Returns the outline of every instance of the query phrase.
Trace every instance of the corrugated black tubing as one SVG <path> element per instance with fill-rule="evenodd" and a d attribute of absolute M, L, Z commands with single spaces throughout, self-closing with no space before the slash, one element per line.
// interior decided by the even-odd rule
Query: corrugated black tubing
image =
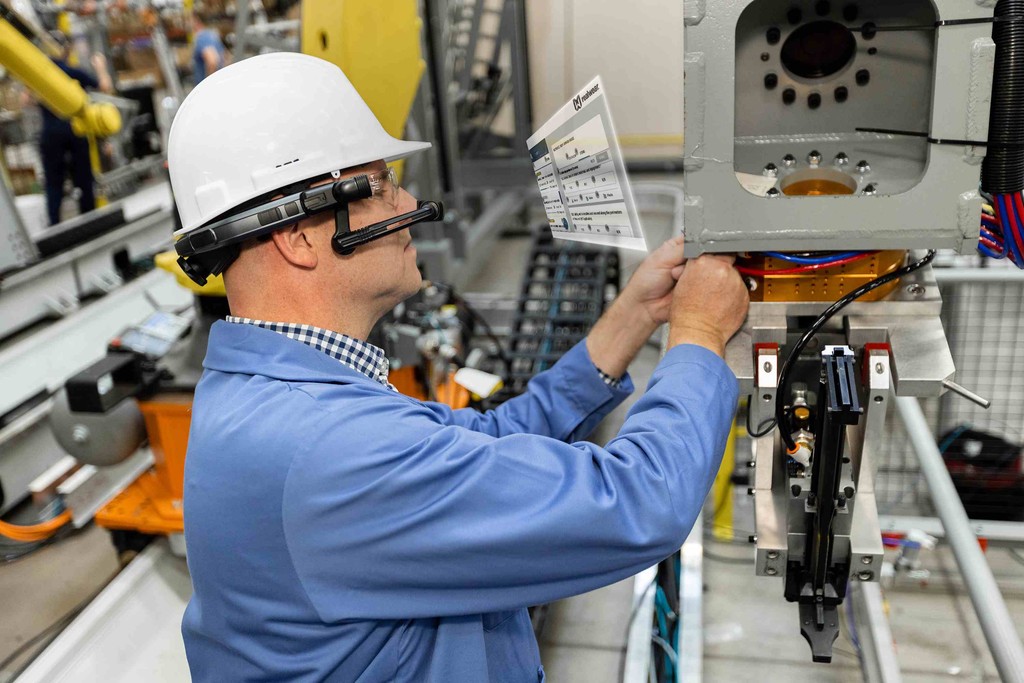
<path fill-rule="evenodd" d="M 997 21 L 993 25 L 992 37 L 996 47 L 992 96 L 990 113 L 988 146 L 982 169 L 981 183 L 982 189 L 994 195 L 1009 194 L 1024 190 L 1024 0 L 998 0 L 994 12 Z M 997 20 L 1011 17 L 1015 20 Z"/>

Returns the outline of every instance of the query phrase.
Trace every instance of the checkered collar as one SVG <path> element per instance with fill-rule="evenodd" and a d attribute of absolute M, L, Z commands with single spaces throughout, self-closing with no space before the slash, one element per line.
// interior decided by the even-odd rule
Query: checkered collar
<path fill-rule="evenodd" d="M 292 323 L 271 322 L 233 316 L 228 316 L 224 319 L 229 323 L 248 324 L 277 332 L 323 352 L 343 364 L 394 390 L 393 386 L 388 382 L 389 362 L 383 350 L 371 344 L 349 336 L 309 325 Z"/>

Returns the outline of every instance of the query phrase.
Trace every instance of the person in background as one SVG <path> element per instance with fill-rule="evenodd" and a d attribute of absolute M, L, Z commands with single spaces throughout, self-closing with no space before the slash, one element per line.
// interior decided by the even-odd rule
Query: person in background
<path fill-rule="evenodd" d="M 60 210 L 63 199 L 63 182 L 69 170 L 75 187 L 81 191 L 78 200 L 80 214 L 95 209 L 95 198 L 88 140 L 73 134 L 70 123 L 62 119 L 41 104 L 42 122 L 40 137 L 40 153 L 45 179 L 45 190 L 49 222 L 52 226 L 60 221 Z M 50 35 L 60 45 L 61 55 L 53 60 L 60 69 L 84 87 L 107 93 L 113 92 L 113 84 L 108 71 L 106 61 L 102 54 L 96 53 L 90 58 L 96 76 L 81 69 L 70 66 L 68 62 L 71 49 L 70 40 L 62 33 L 54 30 Z"/>
<path fill-rule="evenodd" d="M 214 72 L 224 67 L 226 63 L 226 54 L 225 47 L 217 30 L 206 26 L 202 19 L 197 13 L 192 13 L 193 39 L 194 43 L 193 56 L 194 81 L 197 85 L 205 78 Z"/>

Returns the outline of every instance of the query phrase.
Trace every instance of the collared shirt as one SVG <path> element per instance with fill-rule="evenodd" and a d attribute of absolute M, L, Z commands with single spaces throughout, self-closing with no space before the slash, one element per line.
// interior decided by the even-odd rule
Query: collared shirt
<path fill-rule="evenodd" d="M 306 324 L 271 322 L 233 316 L 228 316 L 224 319 L 230 323 L 250 324 L 279 333 L 306 344 L 323 352 L 342 363 L 394 390 L 396 388 L 388 382 L 389 362 L 383 350 L 369 343 L 335 332 Z M 613 388 L 619 388 L 622 378 L 615 378 L 594 365 L 595 369 L 605 384 Z"/>
<path fill-rule="evenodd" d="M 373 344 L 339 333 L 306 324 L 271 322 L 233 316 L 228 316 L 224 319 L 229 323 L 250 324 L 282 334 L 325 353 L 341 363 L 365 375 L 391 389 L 396 390 L 388 381 L 389 369 L 389 362 L 383 350 Z"/>

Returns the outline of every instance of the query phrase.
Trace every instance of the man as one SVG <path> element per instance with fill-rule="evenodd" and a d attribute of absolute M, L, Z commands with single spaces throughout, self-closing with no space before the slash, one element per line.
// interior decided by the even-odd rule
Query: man
<path fill-rule="evenodd" d="M 225 65 L 225 47 L 217 30 L 206 26 L 202 19 L 197 13 L 193 12 L 192 17 L 193 39 L 193 68 L 194 82 L 197 84 L 214 72 L 221 68 Z"/>
<path fill-rule="evenodd" d="M 196 390 L 185 478 L 185 534 L 194 594 L 183 620 L 183 636 L 194 681 L 536 681 L 545 679 L 526 608 L 613 583 L 655 563 L 681 547 L 717 469 L 736 406 L 737 383 L 720 356 L 745 317 L 749 297 L 729 258 L 708 256 L 684 263 L 681 239 L 671 240 L 650 255 L 588 336 L 549 370 L 532 379 L 527 393 L 485 414 L 414 400 L 389 388 L 384 353 L 363 341 L 379 318 L 421 286 L 409 229 L 400 229 L 340 256 L 335 235 L 366 235 L 416 207 L 415 200 L 393 183 L 384 163 L 425 148 L 387 135 L 339 69 L 313 57 L 274 53 L 229 66 L 200 85 L 183 103 L 169 135 L 170 174 L 183 225 L 179 254 L 196 254 L 239 230 L 231 215 L 258 215 L 261 225 L 298 210 L 291 200 L 270 209 L 267 201 L 306 185 L 308 205 L 319 188 L 355 187 L 364 176 L 374 184 L 372 195 L 246 240 L 207 271 L 223 273 L 233 317 L 212 327 L 203 377 Z M 616 438 L 604 448 L 580 440 L 633 389 L 626 368 L 659 324 L 670 322 L 669 350 Z"/>
<path fill-rule="evenodd" d="M 65 178 L 70 168 L 73 184 L 79 191 L 78 205 L 80 214 L 95 209 L 95 199 L 92 170 L 88 142 L 85 138 L 74 135 L 70 123 L 60 118 L 41 104 L 42 123 L 40 135 L 40 155 L 43 168 L 49 223 L 54 225 L 60 222 L 60 211 L 64 196 L 63 187 Z M 50 35 L 60 47 L 61 55 L 53 60 L 59 68 L 85 88 L 98 89 L 106 93 L 113 92 L 113 85 L 106 67 L 106 62 L 101 54 L 94 54 L 91 61 L 97 77 L 83 70 L 70 66 L 68 62 L 71 46 L 67 37 L 59 31 L 52 31 Z"/>

